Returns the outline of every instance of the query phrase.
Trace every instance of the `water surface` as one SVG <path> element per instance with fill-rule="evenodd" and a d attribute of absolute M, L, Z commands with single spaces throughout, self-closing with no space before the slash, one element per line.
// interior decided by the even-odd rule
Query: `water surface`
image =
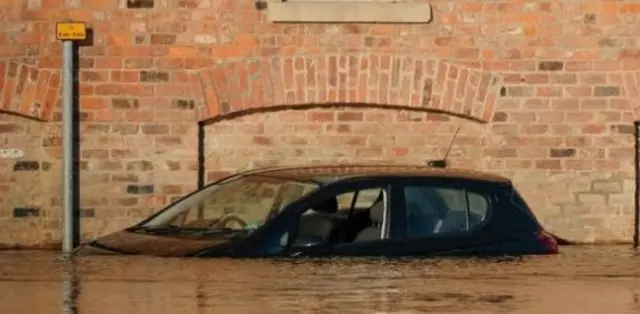
<path fill-rule="evenodd" d="M 83 313 L 153 314 L 164 313 L 390 313 L 586 313 L 640 313 L 640 255 L 626 246 L 586 246 L 582 247 L 562 247 L 562 254 L 555 256 L 538 256 L 519 258 L 473 259 L 340 259 L 291 261 L 218 259 L 178 259 L 139 257 L 86 257 L 70 263 L 49 252 L 0 252 L 0 307 L 2 313 Z"/>

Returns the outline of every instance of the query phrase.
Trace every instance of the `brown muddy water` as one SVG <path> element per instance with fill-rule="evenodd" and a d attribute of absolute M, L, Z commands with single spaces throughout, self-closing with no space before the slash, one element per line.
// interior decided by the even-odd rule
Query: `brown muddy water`
<path fill-rule="evenodd" d="M 625 246 L 575 246 L 562 248 L 562 254 L 555 256 L 536 256 L 523 258 L 402 260 L 376 259 L 287 260 L 177 259 L 139 257 L 87 257 L 68 262 L 49 252 L 0 251 L 0 313 L 12 314 L 65 313 L 116 313 L 120 314 L 173 313 L 417 313 L 608 313 L 640 313 L 640 254 Z"/>

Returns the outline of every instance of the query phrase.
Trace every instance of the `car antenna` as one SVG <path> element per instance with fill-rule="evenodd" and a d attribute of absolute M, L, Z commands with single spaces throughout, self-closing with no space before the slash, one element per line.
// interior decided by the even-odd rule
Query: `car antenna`
<path fill-rule="evenodd" d="M 433 167 L 436 168 L 446 168 L 447 166 L 447 158 L 450 151 L 459 131 L 461 127 L 461 125 L 459 125 L 456 130 L 451 140 L 448 148 L 444 155 L 443 159 L 437 160 L 430 160 L 426 162 L 427 166 Z"/>

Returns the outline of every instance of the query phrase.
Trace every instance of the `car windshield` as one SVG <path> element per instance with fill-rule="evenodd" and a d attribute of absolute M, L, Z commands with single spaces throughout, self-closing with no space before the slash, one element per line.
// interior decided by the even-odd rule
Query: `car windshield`
<path fill-rule="evenodd" d="M 318 188 L 319 184 L 315 182 L 304 182 L 261 175 L 248 175 L 211 185 L 171 205 L 155 217 L 139 226 L 137 230 L 153 232 L 211 232 L 225 232 L 244 231 L 249 233 L 264 225 L 267 221 L 275 216 L 285 207 L 305 195 Z"/>

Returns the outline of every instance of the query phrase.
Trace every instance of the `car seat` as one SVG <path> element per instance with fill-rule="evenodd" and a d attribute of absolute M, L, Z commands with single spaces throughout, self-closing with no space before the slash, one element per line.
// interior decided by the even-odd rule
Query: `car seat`
<path fill-rule="evenodd" d="M 337 223 L 332 215 L 338 211 L 338 201 L 334 196 L 328 199 L 311 208 L 311 212 L 303 214 L 300 218 L 299 224 L 298 235 L 299 239 L 303 237 L 317 236 L 323 239 L 327 243 L 336 227 Z"/>
<path fill-rule="evenodd" d="M 381 239 L 382 233 L 382 226 L 384 219 L 384 213 L 385 207 L 384 200 L 381 193 L 379 198 L 371 208 L 369 214 L 371 225 L 360 232 L 356 237 L 354 241 L 355 242 L 369 241 Z"/>

